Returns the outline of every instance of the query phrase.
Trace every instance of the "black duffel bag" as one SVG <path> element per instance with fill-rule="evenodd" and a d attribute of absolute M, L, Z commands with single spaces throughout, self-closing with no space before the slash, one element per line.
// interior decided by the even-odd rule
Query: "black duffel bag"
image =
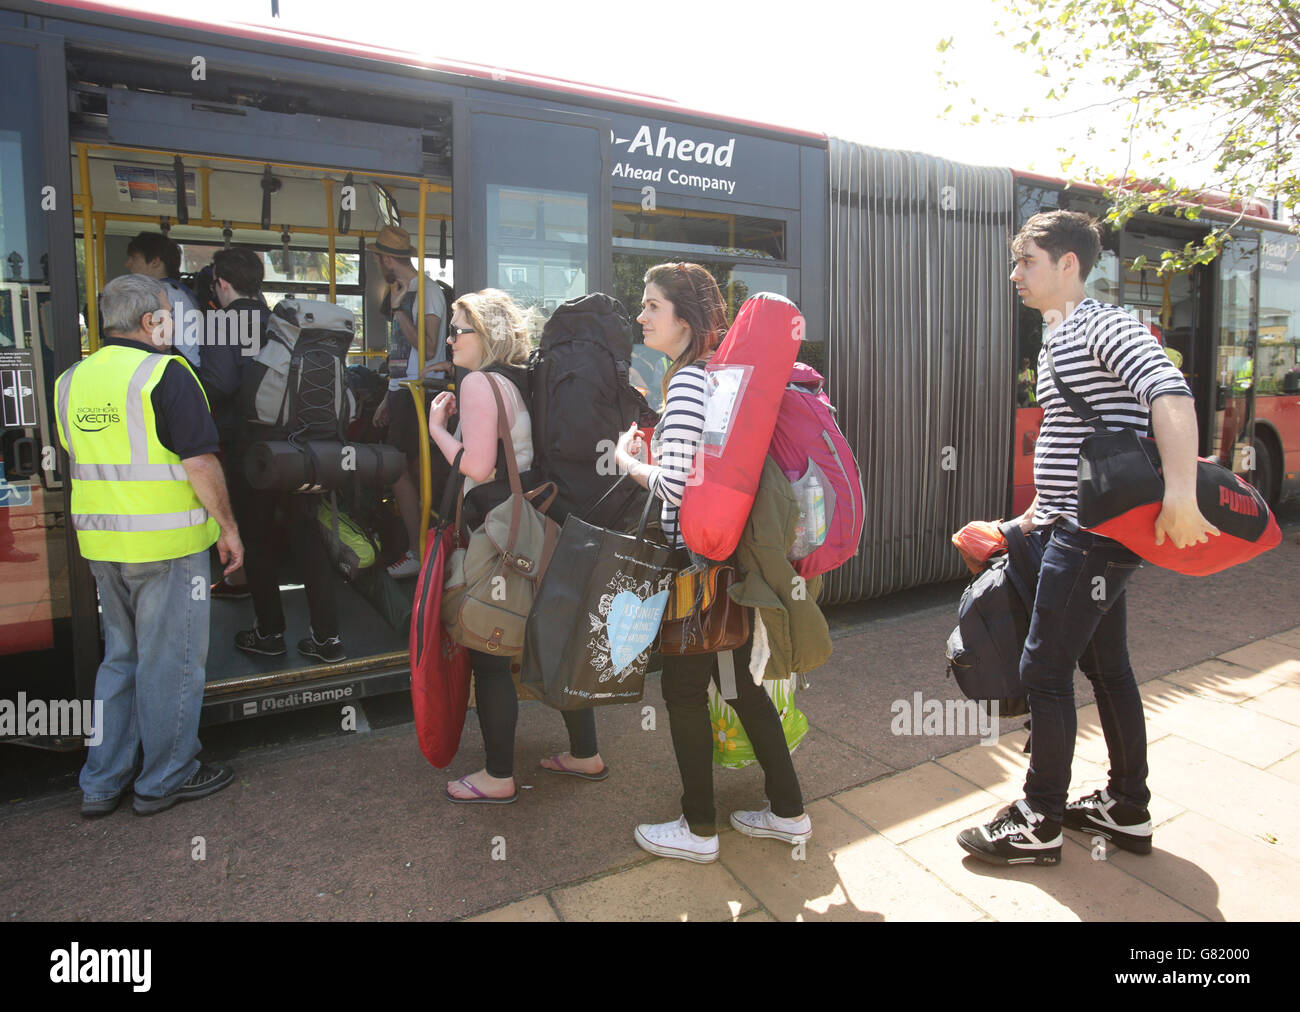
<path fill-rule="evenodd" d="M 959 607 L 959 623 L 947 640 L 948 671 L 967 698 L 981 702 L 997 702 L 999 716 L 1020 716 L 1029 712 L 1019 673 L 1020 661 L 1033 612 L 1044 545 L 1040 538 L 1026 536 L 1014 519 L 1000 526 L 1008 545 L 1007 552 L 992 559 L 986 569 L 974 577 L 963 593 Z"/>

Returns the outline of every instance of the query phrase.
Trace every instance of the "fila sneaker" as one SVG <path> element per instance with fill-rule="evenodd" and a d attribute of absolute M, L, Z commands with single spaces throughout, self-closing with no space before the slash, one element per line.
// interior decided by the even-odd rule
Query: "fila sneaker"
<path fill-rule="evenodd" d="M 1060 863 L 1062 844 L 1061 824 L 1034 811 L 1022 800 L 1002 810 L 989 824 L 964 830 L 958 836 L 958 842 L 968 853 L 988 863 L 1013 865 L 1026 864 L 1056 865 Z"/>
<path fill-rule="evenodd" d="M 660 856 L 683 859 L 698 863 L 711 863 L 719 857 L 719 844 L 717 835 L 705 837 L 694 834 L 690 830 L 684 815 L 675 821 L 659 824 L 641 824 L 636 827 L 634 833 L 635 842 L 644 850 Z"/>
<path fill-rule="evenodd" d="M 1064 827 L 1088 834 L 1099 835 L 1113 842 L 1120 848 L 1140 854 L 1150 854 L 1152 849 L 1152 827 L 1148 810 L 1124 803 L 1110 797 L 1107 790 L 1103 789 L 1067 804 L 1064 816 Z"/>

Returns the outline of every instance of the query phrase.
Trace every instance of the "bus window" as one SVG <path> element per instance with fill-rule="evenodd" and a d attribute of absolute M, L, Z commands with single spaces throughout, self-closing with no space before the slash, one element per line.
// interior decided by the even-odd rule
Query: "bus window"
<path fill-rule="evenodd" d="M 1225 247 L 1219 258 L 1220 300 L 1215 388 L 1215 412 L 1210 434 L 1209 452 L 1229 466 L 1234 462 L 1234 446 L 1242 435 L 1249 416 L 1249 394 L 1253 385 L 1252 324 L 1255 314 L 1255 300 L 1259 241 L 1252 235 L 1235 238 Z"/>
<path fill-rule="evenodd" d="M 640 205 L 617 202 L 613 206 L 613 244 L 616 249 L 658 249 L 672 254 L 675 260 L 689 260 L 698 255 L 754 258 L 776 260 L 786 260 L 786 225 L 785 221 L 719 212 L 706 212 L 660 207 L 652 211 L 643 210 Z"/>
<path fill-rule="evenodd" d="M 1261 238 L 1258 345 L 1254 363 L 1256 396 L 1255 417 L 1267 430 L 1256 447 L 1257 465 L 1253 481 L 1266 495 L 1276 499 L 1284 486 L 1293 487 L 1300 464 L 1300 241 L 1295 236 L 1264 233 Z"/>

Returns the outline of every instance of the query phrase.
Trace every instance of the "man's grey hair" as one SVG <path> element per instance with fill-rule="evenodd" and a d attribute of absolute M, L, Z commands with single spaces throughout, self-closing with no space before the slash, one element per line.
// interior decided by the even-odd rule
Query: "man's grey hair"
<path fill-rule="evenodd" d="M 159 281 L 142 274 L 128 274 L 116 278 L 106 284 L 100 303 L 104 331 L 125 334 L 135 333 L 139 328 L 139 322 L 142 316 L 151 315 L 161 308 L 169 308 L 166 289 Z"/>

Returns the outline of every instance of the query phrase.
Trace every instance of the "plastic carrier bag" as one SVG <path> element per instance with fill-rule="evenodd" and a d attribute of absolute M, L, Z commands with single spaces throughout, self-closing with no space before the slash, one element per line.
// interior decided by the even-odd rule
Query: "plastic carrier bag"
<path fill-rule="evenodd" d="M 714 683 L 710 680 L 708 707 L 713 736 L 714 763 L 722 768 L 741 769 L 756 763 L 757 758 L 737 713 L 722 697 Z M 806 715 L 795 705 L 796 674 L 787 678 L 766 680 L 764 686 L 780 718 L 787 746 L 792 754 L 805 736 L 809 727 Z M 738 677 L 749 677 L 748 672 L 738 672 Z"/>

